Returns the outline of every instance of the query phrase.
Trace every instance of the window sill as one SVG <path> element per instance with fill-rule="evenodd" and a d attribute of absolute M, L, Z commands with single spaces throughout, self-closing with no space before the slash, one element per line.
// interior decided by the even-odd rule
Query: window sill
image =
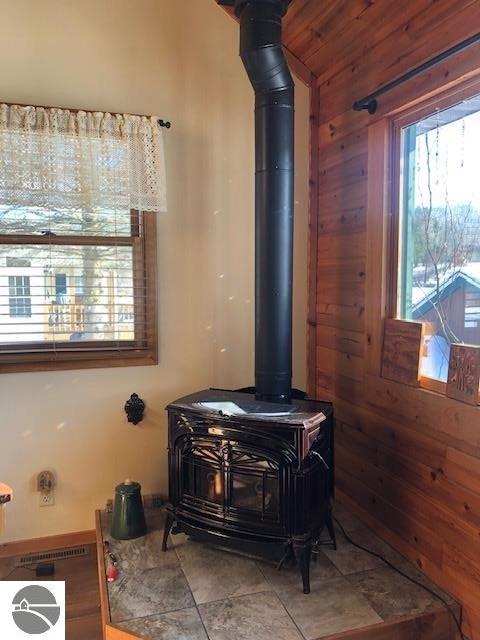
<path fill-rule="evenodd" d="M 419 381 L 419 386 L 424 389 L 437 393 L 441 395 L 446 396 L 446 383 L 439 380 L 434 379 L 422 376 Z"/>
<path fill-rule="evenodd" d="M 447 392 L 447 383 L 440 380 L 436 380 L 433 378 L 426 378 L 422 376 L 419 381 L 419 387 L 428 391 L 432 391 L 438 395 L 448 399 Z M 477 405 L 471 405 L 469 406 L 480 408 L 480 402 L 478 402 Z M 449 400 L 455 401 L 455 398 L 449 398 Z M 461 402 L 460 400 L 456 400 L 456 402 Z"/>
<path fill-rule="evenodd" d="M 461 401 L 454 398 L 451 398 L 446 395 L 446 389 L 447 385 L 445 382 L 430 378 L 422 376 L 419 381 L 419 388 L 426 391 L 432 392 L 439 396 L 443 397 L 454 402 L 458 402 L 464 404 L 468 403 L 462 403 Z M 476 409 L 480 408 L 480 402 L 476 405 L 466 405 L 478 408 Z"/>
<path fill-rule="evenodd" d="M 46 371 L 87 369 L 138 366 L 150 366 L 158 364 L 158 357 L 157 353 L 149 351 L 132 350 L 131 352 L 108 351 L 95 354 L 58 354 L 54 356 L 50 354 L 16 354 L 14 358 L 9 355 L 7 361 L 4 356 L 0 356 L 0 373 L 12 373 Z"/>

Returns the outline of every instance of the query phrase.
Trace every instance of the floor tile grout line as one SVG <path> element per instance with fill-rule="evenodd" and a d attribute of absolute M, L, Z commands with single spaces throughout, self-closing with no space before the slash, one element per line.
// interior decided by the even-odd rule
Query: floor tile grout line
<path fill-rule="evenodd" d="M 320 555 L 337 571 L 339 575 L 343 575 L 342 573 L 335 564 L 321 548 L 318 552 L 317 563 L 318 561 L 318 557 L 320 557 Z M 313 559 L 312 562 L 311 567 L 315 566 Z"/>
<path fill-rule="evenodd" d="M 251 560 L 263 578 L 269 589 L 262 588 L 257 590 L 239 594 L 231 594 L 203 602 L 198 602 L 192 592 L 187 575 L 183 569 L 182 561 L 177 551 L 177 546 L 173 544 L 179 563 L 193 597 L 195 605 L 197 608 L 202 606 L 224 601 L 228 599 L 233 599 L 261 593 L 276 593 L 272 585 L 259 566 L 257 561 L 252 558 Z M 230 552 L 223 552 L 228 554 Z"/>
<path fill-rule="evenodd" d="M 358 571 L 351 572 L 343 576 L 349 581 L 352 586 L 356 586 L 351 583 L 350 578 L 356 576 L 360 576 L 363 574 L 374 573 L 385 569 L 400 577 L 404 581 L 407 579 L 405 578 L 391 567 L 390 567 L 384 563 L 380 566 L 375 568 Z M 445 595 L 442 591 L 441 587 L 430 581 L 425 574 L 421 574 L 421 578 L 425 579 L 429 588 L 434 590 L 438 590 L 443 597 L 445 597 Z M 427 593 L 424 589 L 414 583 L 409 582 L 420 589 L 424 592 Z M 420 580 L 420 577 L 413 576 L 416 580 Z M 401 570 L 407 572 L 407 570 L 402 567 L 400 567 Z M 411 564 L 412 569 L 416 569 L 415 565 Z M 438 598 L 434 598 L 435 601 L 438 601 Z M 443 604 L 441 608 L 445 608 Z"/>
<path fill-rule="evenodd" d="M 363 572 L 363 571 L 367 572 L 365 571 L 375 570 L 379 568 L 384 564 L 382 563 L 375 567 L 372 567 L 372 569 L 366 569 L 362 571 L 348 571 L 346 572 L 339 567 L 332 561 L 331 561 L 334 566 L 342 577 L 347 577 L 350 575 Z"/>
<path fill-rule="evenodd" d="M 202 603 L 198 603 L 197 607 L 202 607 L 207 606 L 211 604 L 215 604 L 229 600 L 233 600 L 255 595 L 264 594 L 272 594 L 276 595 L 274 590 L 267 590 L 263 589 L 258 591 L 241 594 L 235 595 L 227 595 L 222 598 L 220 598 Z"/>
<path fill-rule="evenodd" d="M 301 631 L 286 608 L 279 595 L 273 590 L 269 590 L 267 591 L 263 590 L 258 592 L 253 593 L 243 594 L 239 596 L 228 596 L 222 599 L 217 600 L 205 603 L 201 606 L 213 604 L 226 601 L 227 600 L 233 600 L 248 597 L 253 595 L 264 594 L 269 594 L 275 597 L 278 602 L 289 618 L 300 635 L 301 639 L 308 640 Z"/>
<path fill-rule="evenodd" d="M 299 633 L 301 638 L 307 640 L 305 635 L 304 635 L 294 619 L 289 612 L 279 595 L 274 589 L 272 583 L 272 591 L 275 596 L 286 613 Z M 260 567 L 257 567 L 262 574 L 267 584 L 271 584 L 269 579 L 264 573 Z"/>
<path fill-rule="evenodd" d="M 185 580 L 193 601 L 195 609 L 200 620 L 207 640 L 210 640 L 210 636 L 208 632 L 200 612 L 198 605 L 186 574 L 183 568 L 181 560 L 177 551 L 177 548 L 172 539 L 172 535 L 170 532 L 169 536 L 169 540 L 173 547 L 174 551 L 179 563 L 180 568 Z"/>
<path fill-rule="evenodd" d="M 400 576 L 404 580 L 406 579 L 400 574 L 399 574 L 391 567 L 383 563 L 379 566 L 374 568 L 368 569 L 364 569 L 362 570 L 349 572 L 348 574 L 345 574 L 345 577 L 353 576 L 357 576 L 363 574 L 374 572 L 377 572 L 383 569 L 387 569 L 395 574 Z M 415 568 L 414 564 L 412 567 Z"/>
<path fill-rule="evenodd" d="M 186 607 L 182 607 L 164 610 L 143 616 L 134 616 L 117 621 L 112 620 L 112 624 L 120 624 L 132 621 L 133 620 L 144 620 L 153 617 L 176 612 L 192 608 L 196 608 L 196 602 L 185 574 L 176 550 L 176 547 L 170 539 L 171 547 L 177 560 L 178 566 L 183 576 L 192 600 L 192 605 Z M 149 568 L 143 570 L 147 571 L 150 569 L 154 569 L 161 568 L 161 565 Z M 209 638 L 208 633 L 206 638 Z M 110 600 L 110 593 L 109 595 L 109 602 Z"/>
<path fill-rule="evenodd" d="M 438 611 L 447 609 L 443 603 L 432 597 L 430 604 L 427 604 L 425 609 L 416 611 L 406 611 L 395 615 L 391 618 L 385 617 L 377 607 L 373 598 L 367 593 L 365 593 L 353 583 L 349 581 L 350 585 L 358 591 L 382 620 L 385 623 L 391 622 L 394 619 L 411 615 L 422 616 L 433 611 Z M 351 576 L 377 572 L 379 569 L 374 569 L 366 571 L 349 574 Z M 437 602 L 439 606 L 436 609 L 433 604 Z M 401 580 L 405 580 L 403 576 Z M 414 585 L 419 588 L 418 585 Z M 426 592 L 422 589 L 425 594 Z"/>
<path fill-rule="evenodd" d="M 336 581 L 340 579 L 347 581 L 350 587 L 354 590 L 357 595 L 359 595 L 380 619 L 380 620 L 377 624 L 382 624 L 387 621 L 383 618 L 370 601 L 368 597 L 359 589 L 348 581 L 347 576 L 341 574 L 323 581 L 326 583 Z M 298 626 L 295 620 L 288 610 L 283 600 L 281 595 L 274 590 L 274 592 L 278 599 L 302 637 L 306 640 L 309 640 L 302 632 Z M 266 581 L 270 584 L 270 582 L 267 576 L 265 576 Z M 322 640 L 322 636 L 319 637 L 314 640 Z M 259 566 L 260 571 L 262 571 Z"/>
<path fill-rule="evenodd" d="M 357 593 L 364 599 L 374 612 L 378 615 L 382 622 L 382 623 L 386 623 L 387 621 L 377 608 L 372 600 L 359 588 L 354 584 L 349 581 L 347 575 L 346 578 L 352 588 L 354 588 Z M 376 571 L 376 569 L 371 570 L 367 570 L 362 572 L 353 573 L 349 575 L 356 575 L 369 573 L 372 571 Z"/>
<path fill-rule="evenodd" d="M 165 611 L 161 611 L 145 615 L 146 616 L 138 616 L 125 619 L 118 621 L 111 620 L 111 622 L 116 625 L 138 620 L 146 620 L 147 618 L 151 618 L 173 613 L 181 611 L 185 611 L 189 609 L 195 608 L 195 605 L 187 607 L 183 607 L 175 609 L 170 609 Z"/>

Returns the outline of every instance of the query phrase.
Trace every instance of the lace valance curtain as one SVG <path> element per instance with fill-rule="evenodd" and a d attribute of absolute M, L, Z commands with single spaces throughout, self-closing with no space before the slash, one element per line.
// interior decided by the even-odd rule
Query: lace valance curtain
<path fill-rule="evenodd" d="M 154 117 L 79 111 L 75 112 L 61 109 L 0 104 L 0 203 L 5 206 L 20 207 L 39 207 L 47 210 L 72 209 L 85 211 L 131 209 L 159 212 L 166 211 L 165 169 L 162 132 Z"/>

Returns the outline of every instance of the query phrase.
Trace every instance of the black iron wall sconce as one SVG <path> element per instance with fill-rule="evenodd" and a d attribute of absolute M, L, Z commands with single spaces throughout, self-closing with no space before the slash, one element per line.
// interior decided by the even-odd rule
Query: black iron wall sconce
<path fill-rule="evenodd" d="M 145 403 L 136 393 L 132 393 L 129 399 L 125 402 L 124 408 L 128 421 L 135 425 L 136 425 L 143 420 L 143 415 L 145 408 Z"/>

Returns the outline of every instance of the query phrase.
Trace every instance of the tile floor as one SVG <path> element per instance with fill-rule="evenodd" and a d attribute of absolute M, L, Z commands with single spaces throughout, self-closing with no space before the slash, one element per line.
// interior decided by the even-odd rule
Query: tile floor
<path fill-rule="evenodd" d="M 182 534 L 170 537 L 169 548 L 165 554 L 161 550 L 163 514 L 153 511 L 147 514 L 149 532 L 145 537 L 131 541 L 110 541 L 111 550 L 119 558 L 120 574 L 116 582 L 108 585 L 112 622 L 120 627 L 154 640 L 313 640 L 327 638 L 334 634 L 382 623 L 400 617 L 441 608 L 438 600 L 396 573 L 379 560 L 355 548 L 338 531 L 338 550 L 323 549 L 311 570 L 311 593 L 307 596 L 302 593 L 300 576 L 297 568 L 285 568 L 278 572 L 273 565 L 218 550 L 188 538 Z M 338 507 L 335 513 L 353 539 L 382 554 L 409 574 L 428 582 L 416 569 L 360 523 L 353 515 Z M 109 540 L 109 516 L 104 514 L 102 522 L 104 537 Z"/>

